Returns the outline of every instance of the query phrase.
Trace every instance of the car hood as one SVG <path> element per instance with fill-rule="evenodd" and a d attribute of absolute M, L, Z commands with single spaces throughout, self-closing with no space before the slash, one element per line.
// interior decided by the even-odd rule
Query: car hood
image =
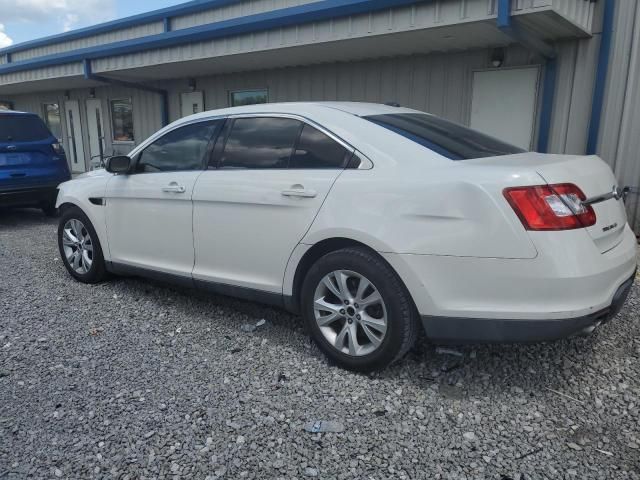
<path fill-rule="evenodd" d="M 74 177 L 74 179 L 92 178 L 97 177 L 107 177 L 111 175 L 112 174 L 108 172 L 104 169 L 96 169 L 98 170 L 94 170 L 83 173 Z"/>

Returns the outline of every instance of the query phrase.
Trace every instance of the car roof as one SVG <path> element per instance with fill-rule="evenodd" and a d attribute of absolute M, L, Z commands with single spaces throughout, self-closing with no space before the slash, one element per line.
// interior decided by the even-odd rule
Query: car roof
<path fill-rule="evenodd" d="M 399 113 L 423 113 L 411 109 L 375 103 L 353 102 L 336 102 L 329 101 L 325 102 L 289 102 L 258 104 L 211 110 L 203 112 L 183 118 L 182 120 L 187 121 L 202 118 L 242 114 L 263 113 L 298 114 L 303 115 L 311 110 L 318 109 L 332 109 L 357 116 L 363 116 Z"/>

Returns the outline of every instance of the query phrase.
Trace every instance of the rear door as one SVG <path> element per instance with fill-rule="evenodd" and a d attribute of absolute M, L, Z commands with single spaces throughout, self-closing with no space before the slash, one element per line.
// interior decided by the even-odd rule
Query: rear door
<path fill-rule="evenodd" d="M 63 180 L 63 174 L 65 170 L 60 168 L 60 159 L 55 153 L 51 145 L 57 141 L 38 116 L 31 114 L 0 113 L 0 188 L 14 188 L 52 185 Z"/>
<path fill-rule="evenodd" d="M 286 116 L 252 116 L 230 119 L 225 129 L 225 134 L 218 139 L 210 168 L 199 177 L 194 190 L 194 244 L 196 260 L 193 276 L 196 281 L 219 283 L 281 294 L 284 272 L 290 255 L 309 228 L 334 182 L 343 170 L 352 150 L 320 128 Z"/>

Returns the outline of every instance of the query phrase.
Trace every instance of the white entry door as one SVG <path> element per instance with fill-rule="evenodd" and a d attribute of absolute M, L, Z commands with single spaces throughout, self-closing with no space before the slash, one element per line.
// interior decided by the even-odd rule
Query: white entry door
<path fill-rule="evenodd" d="M 77 100 L 67 100 L 65 103 L 65 114 L 67 126 L 67 138 L 66 149 L 72 172 L 80 173 L 86 171 L 85 156 L 83 144 L 83 138 L 79 104 Z"/>
<path fill-rule="evenodd" d="M 181 93 L 181 117 L 185 117 L 190 115 L 204 111 L 204 96 L 202 91 L 197 91 L 195 92 Z"/>
<path fill-rule="evenodd" d="M 536 110 L 539 74 L 539 66 L 525 68 L 501 69 L 474 72 L 472 104 L 470 127 L 509 143 L 528 150 L 532 148 Z"/>
<path fill-rule="evenodd" d="M 88 99 L 86 102 L 87 116 L 87 122 L 90 150 L 90 163 L 91 169 L 101 168 L 100 160 L 104 158 L 104 151 L 105 147 L 104 140 L 104 125 L 102 107 L 102 103 L 100 99 Z"/>

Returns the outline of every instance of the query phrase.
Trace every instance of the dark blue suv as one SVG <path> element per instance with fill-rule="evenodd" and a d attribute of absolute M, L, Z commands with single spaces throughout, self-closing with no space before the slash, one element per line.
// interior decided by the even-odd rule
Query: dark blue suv
<path fill-rule="evenodd" d="M 37 115 L 30 113 L 0 110 L 0 207 L 11 206 L 32 206 L 42 208 L 46 215 L 56 215 L 55 205 L 58 185 L 71 178 L 64 150 L 43 122 Z"/>

